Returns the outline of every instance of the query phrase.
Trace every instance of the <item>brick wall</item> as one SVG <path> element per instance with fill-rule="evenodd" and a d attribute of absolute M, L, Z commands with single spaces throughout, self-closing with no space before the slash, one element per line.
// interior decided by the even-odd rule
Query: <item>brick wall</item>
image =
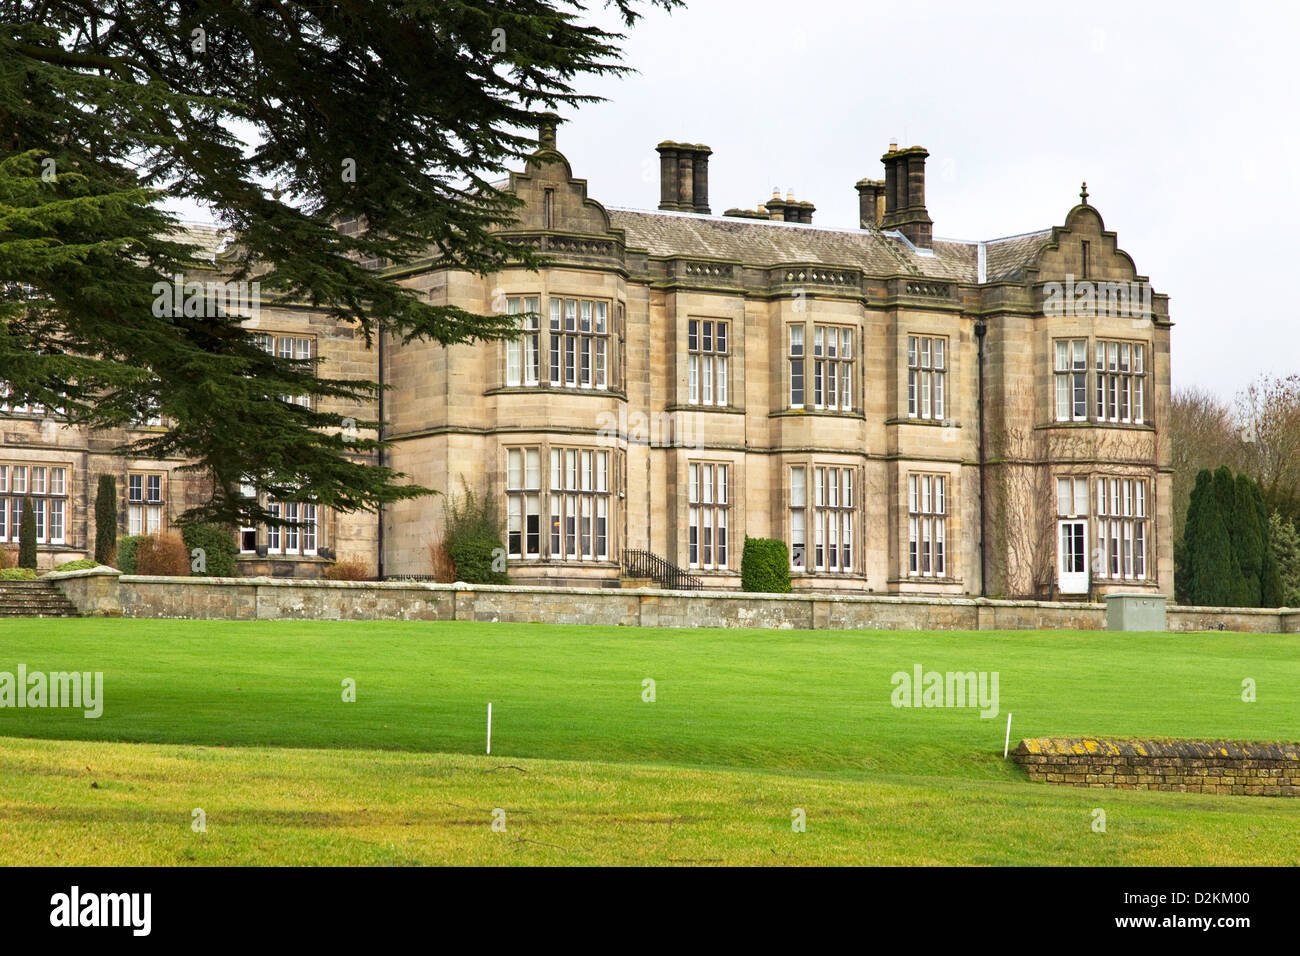
<path fill-rule="evenodd" d="M 1266 796 L 1300 796 L 1300 745 L 1295 743 L 1173 740 L 1127 740 L 1088 738 L 1043 738 L 1022 740 L 1011 756 L 1034 781 L 1081 787 Z"/>

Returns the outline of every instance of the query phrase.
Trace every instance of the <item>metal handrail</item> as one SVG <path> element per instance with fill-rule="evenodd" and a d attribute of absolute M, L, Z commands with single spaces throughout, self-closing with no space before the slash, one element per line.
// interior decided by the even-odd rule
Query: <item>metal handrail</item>
<path fill-rule="evenodd" d="M 624 549 L 623 554 L 623 566 L 627 574 L 632 577 L 648 577 L 663 587 L 672 590 L 696 590 L 705 587 L 702 579 L 685 571 L 663 558 L 648 551 L 636 549 Z"/>

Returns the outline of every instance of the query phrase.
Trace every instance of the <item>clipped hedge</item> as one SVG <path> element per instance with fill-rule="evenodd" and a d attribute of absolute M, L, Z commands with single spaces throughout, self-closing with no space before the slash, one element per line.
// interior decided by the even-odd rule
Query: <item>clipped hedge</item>
<path fill-rule="evenodd" d="M 144 536 L 137 535 L 135 536 L 123 536 L 118 543 L 118 569 L 125 574 L 137 574 L 137 551 L 139 543 Z"/>
<path fill-rule="evenodd" d="M 34 569 L 19 567 L 13 568 L 0 569 L 0 581 L 25 581 L 36 580 L 37 575 Z"/>
<path fill-rule="evenodd" d="M 115 476 L 109 475 L 100 475 L 98 482 L 95 509 L 96 535 L 94 556 L 98 563 L 111 567 L 117 559 L 118 536 L 117 517 L 117 489 Z"/>
<path fill-rule="evenodd" d="M 211 523 L 197 523 L 183 527 L 182 533 L 183 542 L 190 555 L 192 574 L 215 577 L 232 577 L 236 576 L 234 529 Z M 199 569 L 195 571 L 194 550 L 201 549 L 203 560 Z"/>
<path fill-rule="evenodd" d="M 510 581 L 507 572 L 494 569 L 493 564 L 505 553 L 500 538 L 490 532 L 462 535 L 447 545 L 447 549 L 455 566 L 457 581 L 472 584 L 506 584 Z"/>
<path fill-rule="evenodd" d="M 18 567 L 28 569 L 35 570 L 37 566 L 38 555 L 36 537 L 35 512 L 32 499 L 28 496 L 22 499 L 19 538 L 20 542 Z"/>
<path fill-rule="evenodd" d="M 741 586 L 745 592 L 789 593 L 791 589 L 789 563 L 789 553 L 785 542 L 775 539 L 746 537 L 744 544 L 741 563 Z"/>

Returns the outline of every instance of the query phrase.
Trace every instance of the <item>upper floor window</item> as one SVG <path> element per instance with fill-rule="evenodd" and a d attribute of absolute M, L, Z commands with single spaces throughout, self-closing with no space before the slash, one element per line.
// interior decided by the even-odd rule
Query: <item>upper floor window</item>
<path fill-rule="evenodd" d="M 814 408 L 850 411 L 853 406 L 852 372 L 853 368 L 852 329 L 829 326 L 815 325 L 813 331 L 813 388 Z"/>
<path fill-rule="evenodd" d="M 270 354 L 286 359 L 305 361 L 314 358 L 316 354 L 314 338 L 308 337 L 269 333 L 259 333 L 257 342 L 263 350 Z M 311 397 L 307 395 L 280 395 L 282 401 L 307 407 L 311 406 Z"/>
<path fill-rule="evenodd" d="M 1084 421 L 1087 416 L 1087 339 L 1055 340 L 1055 413 L 1057 421 Z"/>
<path fill-rule="evenodd" d="M 127 475 L 128 529 L 128 535 L 154 534 L 162 532 L 164 524 L 165 506 L 163 490 L 164 476 L 160 473 L 132 473 Z"/>
<path fill-rule="evenodd" d="M 67 468 L 63 466 L 0 464 L 0 541 L 18 542 L 20 538 L 23 500 L 29 497 L 32 503 L 35 519 L 37 543 L 66 544 L 66 521 L 68 485 Z"/>
<path fill-rule="evenodd" d="M 1097 340 L 1095 348 L 1096 395 L 1096 421 L 1142 424 L 1144 420 L 1145 376 L 1145 348 L 1143 344 L 1135 343 Z"/>
<path fill-rule="evenodd" d="M 59 407 L 51 409 L 41 403 L 27 402 L 9 402 L 10 387 L 7 382 L 0 381 L 0 413 L 41 416 L 52 414 L 56 416 L 64 416 L 66 412 L 65 408 Z M 59 391 L 60 396 L 65 394 Z"/>
<path fill-rule="evenodd" d="M 1091 420 L 1100 423 L 1144 424 L 1147 420 L 1146 398 L 1146 345 L 1142 343 L 1095 339 L 1092 350 L 1093 361 L 1089 363 L 1089 342 L 1086 338 L 1054 341 L 1055 415 L 1056 421 L 1082 421 Z M 1088 377 L 1090 370 L 1093 377 L 1091 410 L 1089 406 Z"/>
<path fill-rule="evenodd" d="M 790 390 L 789 403 L 791 409 L 800 409 L 804 407 L 804 325 L 790 325 L 788 335 L 788 351 L 789 385 Z"/>
<path fill-rule="evenodd" d="M 607 389 L 609 357 L 610 327 L 607 302 L 583 299 L 551 298 L 549 302 L 550 317 L 549 326 L 549 361 L 550 384 L 555 387 Z"/>
<path fill-rule="evenodd" d="M 946 339 L 941 337 L 908 336 L 908 418 L 944 420 L 946 416 Z"/>
<path fill-rule="evenodd" d="M 946 477 L 942 475 L 922 474 L 910 474 L 908 480 L 908 575 L 939 578 L 947 576 L 946 555 Z"/>
<path fill-rule="evenodd" d="M 689 466 L 689 532 L 688 555 L 690 568 L 727 569 L 728 563 L 729 465 L 693 462 Z"/>
<path fill-rule="evenodd" d="M 540 315 L 538 311 L 539 299 L 535 297 L 509 297 L 506 302 L 509 315 L 517 315 L 522 334 L 519 338 L 508 340 L 506 344 L 507 354 L 506 384 L 512 386 L 534 386 L 539 384 L 540 344 Z"/>
<path fill-rule="evenodd" d="M 689 319 L 688 324 L 688 404 L 697 404 L 726 406 L 728 401 L 728 323 L 724 321 L 703 319 Z"/>

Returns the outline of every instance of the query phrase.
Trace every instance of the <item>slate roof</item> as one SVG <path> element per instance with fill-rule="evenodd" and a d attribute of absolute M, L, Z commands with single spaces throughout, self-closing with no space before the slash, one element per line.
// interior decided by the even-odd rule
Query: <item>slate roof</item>
<path fill-rule="evenodd" d="M 216 256 L 231 236 L 230 231 L 221 227 L 205 223 L 183 222 L 173 234 L 172 239 L 193 244 L 199 247 L 194 254 L 199 261 L 206 263 L 214 262 Z"/>
<path fill-rule="evenodd" d="M 609 207 L 610 225 L 625 231 L 627 246 L 658 256 L 692 256 L 740 261 L 748 265 L 765 266 L 793 263 L 857 266 L 870 275 L 908 274 L 973 283 L 978 281 L 978 243 L 941 240 L 933 242 L 933 255 L 920 254 L 901 238 L 863 230 L 828 229 L 807 225 L 737 218 L 656 212 Z M 986 242 L 986 280 L 1017 279 L 1051 237 L 1050 230 Z"/>

